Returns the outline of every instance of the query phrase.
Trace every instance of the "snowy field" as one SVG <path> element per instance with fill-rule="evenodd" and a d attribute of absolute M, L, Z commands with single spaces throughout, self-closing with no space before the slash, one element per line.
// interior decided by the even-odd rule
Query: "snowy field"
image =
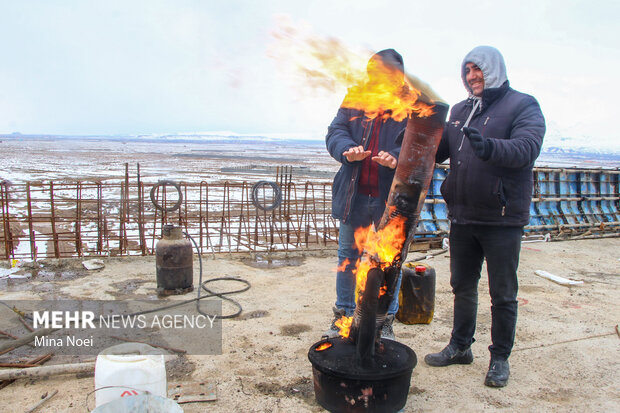
<path fill-rule="evenodd" d="M 227 180 L 258 180 L 272 169 L 275 177 L 276 167 L 294 166 L 293 176 L 303 180 L 330 181 L 339 166 L 327 153 L 323 141 L 283 141 L 254 138 L 229 138 L 223 137 L 198 140 L 194 138 L 179 139 L 123 138 L 116 137 L 98 138 L 9 138 L 3 137 L 0 148 L 5 155 L 0 178 L 15 183 L 30 181 L 39 181 L 121 179 L 125 177 L 125 164 L 129 164 L 129 172 L 133 177 L 137 172 L 137 164 L 139 164 L 141 177 L 146 182 L 167 179 L 188 182 L 211 182 Z"/>
<path fill-rule="evenodd" d="M 129 165 L 129 174 L 135 175 L 139 163 L 141 178 L 146 182 L 168 179 L 187 182 L 212 182 L 230 180 L 251 182 L 275 176 L 277 167 L 293 166 L 293 179 L 297 181 L 330 182 L 340 165 L 327 153 L 323 139 L 289 139 L 255 136 L 189 135 L 171 135 L 167 136 L 115 136 L 111 137 L 1 136 L 0 150 L 3 154 L 2 167 L 0 178 L 15 183 L 30 181 L 39 181 L 121 179 L 125 177 L 125 164 Z M 568 147 L 550 146 L 546 144 L 537 162 L 538 166 L 605 168 L 620 168 L 620 153 L 604 152 Z"/>

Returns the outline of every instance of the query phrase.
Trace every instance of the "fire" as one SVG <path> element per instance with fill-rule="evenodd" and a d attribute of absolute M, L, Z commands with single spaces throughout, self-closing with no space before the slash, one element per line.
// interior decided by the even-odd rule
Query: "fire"
<path fill-rule="evenodd" d="M 397 121 L 401 121 L 413 115 L 424 117 L 432 115 L 434 106 L 423 102 L 431 101 L 436 97 L 432 90 L 413 76 L 406 75 L 391 66 L 385 65 L 378 59 L 369 60 L 374 53 L 368 50 L 352 50 L 334 37 L 321 37 L 309 33 L 309 29 L 299 22 L 293 22 L 286 16 L 280 16 L 278 27 L 271 33 L 274 41 L 269 50 L 268 55 L 277 60 L 279 68 L 284 71 L 287 77 L 297 74 L 295 85 L 298 94 L 304 88 L 328 90 L 331 94 L 347 92 L 341 106 L 362 111 L 366 117 L 373 119 L 379 116 L 385 120 L 390 117 Z M 424 101 L 420 100 L 421 95 L 425 97 Z"/>
<path fill-rule="evenodd" d="M 406 218 L 399 215 L 392 218 L 385 227 L 377 231 L 374 230 L 372 226 L 357 229 L 354 234 L 356 246 L 360 252 L 365 251 L 365 255 L 354 271 L 356 278 L 356 299 L 365 289 L 365 285 L 368 272 L 371 268 L 379 266 L 383 269 L 393 264 L 399 255 L 406 240 L 405 226 Z M 385 294 L 385 288 L 381 288 L 381 295 Z"/>
<path fill-rule="evenodd" d="M 432 107 L 424 103 L 417 101 L 421 94 L 400 71 L 393 67 L 384 64 L 380 61 L 373 59 L 368 65 L 368 72 L 373 74 L 358 79 L 356 83 L 349 88 L 341 107 L 356 109 L 364 112 L 365 116 L 371 119 L 381 116 L 384 120 L 391 117 L 397 121 L 401 121 L 413 114 L 418 116 L 425 117 L 433 114 Z"/>
<path fill-rule="evenodd" d="M 315 348 L 315 351 L 322 351 L 326 349 L 331 347 L 333 345 L 329 342 L 324 342 Z"/>
<path fill-rule="evenodd" d="M 387 292 L 387 286 L 383 285 L 384 286 L 380 287 L 380 292 L 379 296 L 382 296 L 386 294 Z"/>
<path fill-rule="evenodd" d="M 345 338 L 349 337 L 351 325 L 353 320 L 353 317 L 342 316 L 339 320 L 336 321 L 335 325 L 340 329 L 339 334 L 341 337 Z"/>
<path fill-rule="evenodd" d="M 359 296 L 364 292 L 368 272 L 371 268 L 379 266 L 383 269 L 393 264 L 398 257 L 406 240 L 405 227 L 406 218 L 399 215 L 391 218 L 386 226 L 376 232 L 373 226 L 358 228 L 354 235 L 356 248 L 361 252 L 365 252 L 362 260 L 358 260 L 353 271 L 356 277 L 356 301 L 359 302 Z M 349 337 L 351 325 L 353 320 L 352 317 L 343 316 L 334 324 L 340 329 L 339 334 L 344 338 Z M 381 286 L 379 296 L 381 296 L 387 293 L 387 286 Z"/>
<path fill-rule="evenodd" d="M 372 257 L 377 257 L 376 261 L 390 265 L 400 253 L 406 239 L 405 228 L 406 218 L 401 215 L 397 215 L 389 220 L 388 224 L 383 228 L 377 231 L 373 231 L 372 226 L 357 229 L 355 232 L 355 243 L 359 251 L 366 251 Z"/>
<path fill-rule="evenodd" d="M 404 245 L 406 238 L 405 228 L 406 218 L 401 215 L 395 215 L 389 220 L 387 225 L 379 230 L 375 231 L 373 225 L 356 229 L 354 235 L 356 247 L 360 253 L 365 253 L 361 260 L 358 259 L 352 272 L 356 277 L 356 303 L 365 289 L 367 275 L 370 269 L 378 266 L 383 269 L 393 264 L 400 254 Z M 350 329 L 353 319 L 352 317 L 343 316 L 334 324 L 340 329 L 339 334 L 344 338 L 349 337 Z M 344 271 L 351 262 L 346 258 L 338 268 L 339 271 Z M 380 288 L 379 297 L 387 293 L 387 288 L 385 285 Z"/>
<path fill-rule="evenodd" d="M 347 267 L 350 263 L 350 260 L 347 258 L 345 258 L 345 259 L 336 269 L 337 272 L 341 272 L 345 271 Z"/>

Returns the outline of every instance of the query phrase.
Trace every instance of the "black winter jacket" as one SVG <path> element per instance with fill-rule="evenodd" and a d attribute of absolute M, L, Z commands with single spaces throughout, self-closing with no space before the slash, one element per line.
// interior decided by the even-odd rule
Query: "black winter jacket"
<path fill-rule="evenodd" d="M 361 145 L 365 136 L 371 132 L 373 122 L 365 116 L 363 111 L 345 108 L 341 107 L 336 116 L 328 128 L 328 132 L 326 136 L 326 146 L 328 151 L 333 158 L 342 164 L 334 179 L 332 190 L 332 217 L 348 222 L 352 199 L 357 192 L 357 186 L 361 161 L 349 162 L 342 154 L 350 148 Z M 400 151 L 401 140 L 397 139 L 400 132 L 406 128 L 407 118 L 399 123 L 389 117 L 381 126 L 379 134 L 378 150 L 388 152 L 398 160 Z M 395 170 L 379 165 L 378 173 L 380 198 L 385 202 L 388 196 Z M 367 149 L 368 141 L 363 145 Z M 374 121 L 382 121 L 380 118 Z"/>
<path fill-rule="evenodd" d="M 484 138 L 491 138 L 493 148 L 489 159 L 484 161 L 477 157 L 472 150 L 470 143 L 461 130 L 472 110 L 474 101 L 470 99 L 460 102 L 452 108 L 449 120 L 445 128 L 436 157 L 438 164 L 450 157 L 450 172 L 440 188 L 449 210 L 449 217 L 452 223 L 509 226 L 526 226 L 529 222 L 529 210 L 532 196 L 533 182 L 532 169 L 541 149 L 545 132 L 545 121 L 538 103 L 533 97 L 510 88 L 507 80 L 500 88 L 484 89 L 481 105 L 471 120 L 469 126 L 478 129 Z"/>

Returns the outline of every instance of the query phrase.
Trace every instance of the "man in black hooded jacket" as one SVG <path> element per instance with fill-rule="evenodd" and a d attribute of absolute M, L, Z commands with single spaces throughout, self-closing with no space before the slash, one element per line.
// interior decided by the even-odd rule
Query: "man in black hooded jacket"
<path fill-rule="evenodd" d="M 453 364 L 469 364 L 474 361 L 470 347 L 474 340 L 478 299 L 478 283 L 484 258 L 486 262 L 492 306 L 491 345 L 489 349 L 492 358 L 484 384 L 493 387 L 504 387 L 509 377 L 508 358 L 513 347 L 517 317 L 517 272 L 523 227 L 528 224 L 533 184 L 532 168 L 541 148 L 545 131 L 545 121 L 537 101 L 533 97 L 516 91 L 509 86 L 503 57 L 496 48 L 480 45 L 467 54 L 462 64 L 462 79 L 470 97 L 452 108 L 436 157 L 438 164 L 450 157 L 450 171 L 440 190 L 448 206 L 450 223 L 451 284 L 454 295 L 454 315 L 453 328 L 450 342 L 441 352 L 426 355 L 425 362 L 432 366 L 445 366 Z"/>

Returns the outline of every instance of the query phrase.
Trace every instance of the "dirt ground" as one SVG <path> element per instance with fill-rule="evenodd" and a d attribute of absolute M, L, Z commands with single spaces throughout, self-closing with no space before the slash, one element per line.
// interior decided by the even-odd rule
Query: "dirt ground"
<path fill-rule="evenodd" d="M 430 325 L 395 324 L 396 338 L 416 351 L 419 361 L 414 370 L 405 411 L 549 411 L 602 412 L 617 411 L 620 405 L 620 338 L 615 330 L 620 318 L 620 238 L 523 244 L 520 267 L 519 318 L 514 351 L 511 357 L 511 377 L 507 388 L 493 390 L 482 385 L 489 360 L 487 347 L 490 343 L 490 304 L 487 281 L 483 277 L 480 287 L 480 303 L 473 365 L 431 368 L 422 361 L 424 354 L 440 350 L 448 342 L 452 321 L 452 296 L 449 284 L 449 254 L 443 254 L 427 260 L 437 271 L 436 306 L 434 319 Z M 217 400 L 204 403 L 182 404 L 184 412 L 323 412 L 314 399 L 311 366 L 307 358 L 308 348 L 318 340 L 330 321 L 331 307 L 335 297 L 335 250 L 320 254 L 277 256 L 270 262 L 263 257 L 205 256 L 204 277 L 235 276 L 249 281 L 253 288 L 235 296 L 245 310 L 240 318 L 223 321 L 223 354 L 214 356 L 187 356 L 168 365 L 168 381 L 205 381 L 217 385 Z M 89 272 L 80 269 L 80 262 L 62 264 L 54 277 L 37 277 L 27 280 L 1 281 L 0 300 L 42 298 L 127 299 L 155 295 L 155 257 L 107 258 L 105 269 Z M 66 375 L 38 380 L 21 379 L 0 390 L 0 412 L 24 411 L 37 403 L 46 392 L 59 391 L 41 410 L 48 412 L 86 412 L 86 394 L 94 390 L 94 378 Z M 534 275 L 537 268 L 564 277 L 585 281 L 582 286 L 568 288 Z M 198 281 L 198 264 L 195 260 L 195 285 Z M 225 314 L 234 310 L 224 305 Z M 92 396 L 88 407 L 95 408 Z"/>

